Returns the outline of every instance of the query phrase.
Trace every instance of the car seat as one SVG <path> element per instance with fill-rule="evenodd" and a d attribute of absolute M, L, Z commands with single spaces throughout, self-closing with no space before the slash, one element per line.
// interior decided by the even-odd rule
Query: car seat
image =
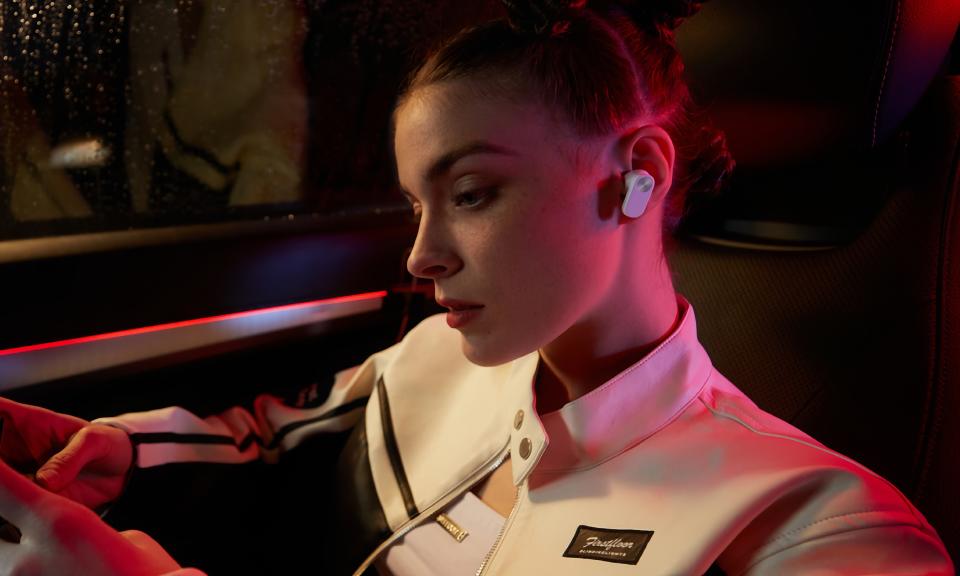
<path fill-rule="evenodd" d="M 898 0 L 843 2 L 768 3 L 748 0 L 711 1 L 678 30 L 678 45 L 686 63 L 691 87 L 726 133 L 737 167 L 724 195 L 693 203 L 670 259 L 677 289 L 696 306 L 700 338 L 718 368 L 760 406 L 892 481 L 915 503 L 940 534 L 955 559 L 960 553 L 960 505 L 954 491 L 960 484 L 960 460 L 955 456 L 960 432 L 960 266 L 960 201 L 957 182 L 960 127 L 960 86 L 956 34 L 960 3 L 953 0 Z"/>

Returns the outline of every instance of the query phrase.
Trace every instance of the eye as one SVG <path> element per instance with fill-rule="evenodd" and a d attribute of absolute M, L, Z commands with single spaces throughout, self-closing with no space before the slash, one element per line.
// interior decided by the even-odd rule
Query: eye
<path fill-rule="evenodd" d="M 494 188 L 481 189 L 471 190 L 458 193 L 454 196 L 453 201 L 454 205 L 459 208 L 471 209 L 480 207 L 486 202 L 491 199 L 495 192 Z"/>

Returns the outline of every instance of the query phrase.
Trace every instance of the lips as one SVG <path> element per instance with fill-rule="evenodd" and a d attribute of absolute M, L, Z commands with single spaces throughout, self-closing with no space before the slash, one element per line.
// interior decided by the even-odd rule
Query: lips
<path fill-rule="evenodd" d="M 442 298 L 442 299 L 437 300 L 438 304 L 455 312 L 480 308 L 484 306 L 477 303 L 459 300 Z"/>
<path fill-rule="evenodd" d="M 464 326 L 476 318 L 480 313 L 484 306 L 473 302 L 451 299 L 442 298 L 436 301 L 441 305 L 449 309 L 446 318 L 447 324 L 452 328 L 456 329 Z"/>

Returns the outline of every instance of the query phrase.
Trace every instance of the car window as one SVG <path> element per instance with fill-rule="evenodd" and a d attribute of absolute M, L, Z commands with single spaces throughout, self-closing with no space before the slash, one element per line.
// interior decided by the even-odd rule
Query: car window
<path fill-rule="evenodd" d="M 472 8 L 458 8 L 448 18 L 421 18 L 434 2 L 309 2 L 294 0 L 149 0 L 128 1 L 28 0 L 2 3 L 0 15 L 0 239 L 245 219 L 263 219 L 407 209 L 396 189 L 388 123 L 397 89 L 415 56 L 444 27 L 458 26 Z"/>

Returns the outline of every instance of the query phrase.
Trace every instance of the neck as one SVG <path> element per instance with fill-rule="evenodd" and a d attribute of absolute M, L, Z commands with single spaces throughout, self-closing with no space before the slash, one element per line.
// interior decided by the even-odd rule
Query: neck
<path fill-rule="evenodd" d="M 535 386 L 538 413 L 544 413 L 553 411 L 600 386 L 651 352 L 675 330 L 680 320 L 676 296 L 669 273 L 665 266 L 656 266 L 659 272 L 652 277 L 644 274 L 642 285 L 626 285 L 619 295 L 611 295 L 592 317 L 583 320 L 539 351 L 541 359 Z"/>

